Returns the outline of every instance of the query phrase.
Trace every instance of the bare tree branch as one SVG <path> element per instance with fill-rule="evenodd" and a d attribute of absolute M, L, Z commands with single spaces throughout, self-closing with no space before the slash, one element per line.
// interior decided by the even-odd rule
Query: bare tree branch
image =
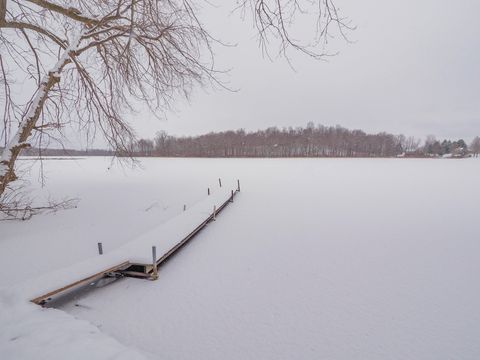
<path fill-rule="evenodd" d="M 125 115 L 135 110 L 138 104 L 144 104 L 158 117 L 180 96 L 187 96 L 194 87 L 208 83 L 223 87 L 221 72 L 215 68 L 213 46 L 217 41 L 199 20 L 198 0 L 79 0 L 74 2 L 67 0 L 0 0 L 0 99 L 3 103 L 2 140 L 5 146 L 0 158 L 0 197 L 16 178 L 15 163 L 22 150 L 37 142 L 40 147 L 44 140 L 62 138 L 62 130 L 66 124 L 73 124 L 90 138 L 100 134 L 118 154 L 129 154 L 136 137 Z M 279 55 L 287 57 L 290 50 L 298 51 L 318 59 L 328 55 L 323 49 L 331 33 L 330 29 L 334 24 L 340 36 L 345 37 L 345 31 L 352 28 L 340 14 L 332 0 L 240 0 L 236 8 L 244 14 L 249 12 L 257 30 L 262 51 L 268 53 L 269 43 L 273 42 L 279 45 Z M 30 100 L 13 101 L 11 88 L 17 79 L 8 75 L 24 72 L 38 88 Z M 313 19 L 314 29 L 313 41 L 296 40 L 295 29 L 306 18 Z"/>

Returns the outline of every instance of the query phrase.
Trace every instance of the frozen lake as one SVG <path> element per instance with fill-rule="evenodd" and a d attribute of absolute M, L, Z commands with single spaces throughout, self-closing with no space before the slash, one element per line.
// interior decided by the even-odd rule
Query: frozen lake
<path fill-rule="evenodd" d="M 43 215 L 23 223 L 0 223 L 2 238 L 1 261 L 8 266 L 19 256 L 26 262 L 44 252 L 48 261 L 36 262 L 32 268 L 21 268 L 9 277 L 1 280 L 1 286 L 96 255 L 96 242 L 103 240 L 106 251 L 129 241 L 182 211 L 183 204 L 193 204 L 206 195 L 206 187 L 215 185 L 218 178 L 242 180 L 242 191 L 234 203 L 161 269 L 158 282 L 123 279 L 62 306 L 65 311 L 94 324 L 103 332 L 158 359 L 433 359 L 478 359 L 480 355 L 480 286 L 477 278 L 480 273 L 480 224 L 478 217 L 480 198 L 480 161 L 475 159 L 454 160 L 402 159 L 143 159 L 143 169 L 133 170 L 114 167 L 104 157 L 74 160 L 46 160 L 47 188 L 38 191 L 39 196 L 78 196 L 81 200 L 78 208 L 51 215 Z"/>

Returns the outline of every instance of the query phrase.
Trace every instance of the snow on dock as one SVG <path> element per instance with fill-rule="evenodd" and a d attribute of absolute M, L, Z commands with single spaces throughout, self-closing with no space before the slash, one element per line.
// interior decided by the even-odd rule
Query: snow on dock
<path fill-rule="evenodd" d="M 234 190 L 228 186 L 219 187 L 208 191 L 209 195 L 206 198 L 172 219 L 113 251 L 47 274 L 21 284 L 15 287 L 16 294 L 37 304 L 44 305 L 50 298 L 105 277 L 128 276 L 140 278 L 156 279 L 158 268 L 208 224 L 216 218 L 217 214 L 223 210 L 229 203 L 233 202 L 235 196 L 240 190 L 239 181 Z M 154 246 L 156 255 L 152 258 L 152 250 Z"/>

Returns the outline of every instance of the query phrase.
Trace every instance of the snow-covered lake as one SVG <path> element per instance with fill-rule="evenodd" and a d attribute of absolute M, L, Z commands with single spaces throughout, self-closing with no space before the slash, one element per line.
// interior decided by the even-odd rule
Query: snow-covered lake
<path fill-rule="evenodd" d="M 141 235 L 205 197 L 207 186 L 215 186 L 217 179 L 241 179 L 242 191 L 234 203 L 161 269 L 158 281 L 123 279 L 64 305 L 62 309 L 78 318 L 90 321 L 106 334 L 157 359 L 233 360 L 256 359 L 480 359 L 480 224 L 478 217 L 480 198 L 480 161 L 475 159 L 455 160 L 403 159 L 142 159 L 142 170 L 121 169 L 102 157 L 75 160 L 49 160 L 44 163 L 47 179 L 46 189 L 36 191 L 39 198 L 46 195 L 80 197 L 79 208 L 35 217 L 30 222 L 0 222 L 0 261 L 6 269 L 16 269 L 0 279 L 0 286 L 8 286 L 26 278 L 39 275 L 97 255 L 97 242 L 102 241 L 107 252 Z M 37 174 L 33 171 L 31 175 L 34 187 Z"/>

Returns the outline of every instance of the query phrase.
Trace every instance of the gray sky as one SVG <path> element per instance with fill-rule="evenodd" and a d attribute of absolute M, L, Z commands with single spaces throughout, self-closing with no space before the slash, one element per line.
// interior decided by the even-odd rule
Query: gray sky
<path fill-rule="evenodd" d="M 192 135 L 221 130 L 242 128 L 252 130 L 274 126 L 304 126 L 310 121 L 327 125 L 340 125 L 350 128 L 360 128 L 368 132 L 384 131 L 422 137 L 429 134 L 452 138 L 463 137 L 468 140 L 480 133 L 480 46 L 480 23 L 477 18 L 480 11 L 480 2 L 476 0 L 459 0 L 452 2 L 440 0 L 412 0 L 396 1 L 374 0 L 335 0 L 345 16 L 349 17 L 358 28 L 349 37 L 355 43 L 349 44 L 333 41 L 328 49 L 333 52 L 339 50 L 340 54 L 323 63 L 294 53 L 292 59 L 296 72 L 283 60 L 271 61 L 262 57 L 249 19 L 242 21 L 237 13 L 226 17 L 230 2 L 217 8 L 206 7 L 203 11 L 204 23 L 223 41 L 239 44 L 235 47 L 217 48 L 217 63 L 220 68 L 232 68 L 228 79 L 230 86 L 240 90 L 234 93 L 222 90 L 195 91 L 190 101 L 178 101 L 175 112 L 169 113 L 166 121 L 160 121 L 149 115 L 136 116 L 134 122 L 138 135 L 151 137 L 159 129 L 178 135 Z"/>

